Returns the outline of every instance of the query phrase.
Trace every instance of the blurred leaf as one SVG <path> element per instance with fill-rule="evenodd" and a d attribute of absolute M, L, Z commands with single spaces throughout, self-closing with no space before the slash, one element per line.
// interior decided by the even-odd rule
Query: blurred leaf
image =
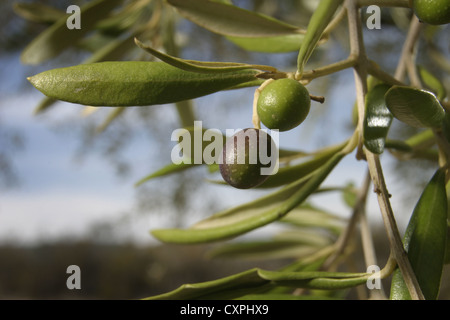
<path fill-rule="evenodd" d="M 169 4 L 175 7 L 182 16 L 204 28 L 211 31 L 222 35 L 240 37 L 268 37 L 300 33 L 301 31 L 298 27 L 285 23 L 264 15 L 250 11 L 228 4 L 205 0 L 192 0 L 188 1 L 182 0 L 166 0 Z"/>
<path fill-rule="evenodd" d="M 442 130 L 444 137 L 448 140 L 446 141 L 450 142 L 450 113 L 447 111 L 445 111 L 445 113 L 442 125 Z"/>
<path fill-rule="evenodd" d="M 187 60 L 171 56 L 164 53 L 158 51 L 150 47 L 145 45 L 137 39 L 135 39 L 136 44 L 142 49 L 158 58 L 163 61 L 173 66 L 181 69 L 186 71 L 204 73 L 225 73 L 238 70 L 254 69 L 258 69 L 273 72 L 277 71 L 277 69 L 269 66 L 255 65 L 242 63 L 226 62 L 207 62 L 191 60 Z"/>
<path fill-rule="evenodd" d="M 253 259 L 262 260 L 280 259 L 289 258 L 301 258 L 312 254 L 321 248 L 315 246 L 300 244 L 296 241 L 280 240 L 271 240 L 269 241 L 251 242 L 235 243 L 220 247 L 208 253 L 208 256 L 214 258 L 223 258 L 238 259 L 255 260 Z"/>
<path fill-rule="evenodd" d="M 22 52 L 21 57 L 21 61 L 26 64 L 39 64 L 58 55 L 68 47 L 76 44 L 78 40 L 85 36 L 95 25 L 99 20 L 106 16 L 124 0 L 97 0 L 88 3 L 81 8 L 82 25 L 81 29 L 75 29 L 71 30 L 66 27 L 68 15 L 61 18 L 34 39 Z"/>
<path fill-rule="evenodd" d="M 351 273 L 335 272 L 313 271 L 290 272 L 282 271 L 275 271 L 259 270 L 259 275 L 264 279 L 269 280 L 280 286 L 289 286 L 303 288 L 333 290 L 354 287 L 366 283 L 368 274 L 364 273 Z"/>
<path fill-rule="evenodd" d="M 163 294 L 146 298 L 149 300 L 178 300 L 209 299 L 221 299 L 225 294 L 227 299 L 236 298 L 243 295 L 254 292 L 271 282 L 261 278 L 258 274 L 258 269 L 254 268 L 243 272 L 219 279 L 211 281 L 193 284 L 185 284 L 174 290 Z"/>
<path fill-rule="evenodd" d="M 64 68 L 55 69 L 43 72 L 28 79 L 35 87 L 49 97 L 69 102 L 95 106 L 142 106 L 171 103 L 196 98 L 226 89 L 240 83 L 244 83 L 254 79 L 258 71 L 246 70 L 217 74 L 203 74 L 184 71 L 161 62 L 129 61 L 121 62 L 106 62 L 87 64 Z"/>
<path fill-rule="evenodd" d="M 329 272 L 311 271 L 299 272 L 269 271 L 255 268 L 234 275 L 211 281 L 193 284 L 185 284 L 170 292 L 146 298 L 149 300 L 182 300 L 205 299 L 232 299 L 242 297 L 251 294 L 257 294 L 264 289 L 276 286 L 285 286 L 305 288 L 330 289 L 339 289 L 353 287 L 365 283 L 368 275 L 364 273 L 347 273 Z"/>
<path fill-rule="evenodd" d="M 133 34 L 122 37 L 117 37 L 113 40 L 108 43 L 95 52 L 82 63 L 86 64 L 93 63 L 103 61 L 113 61 L 120 60 L 124 55 L 130 51 L 135 47 L 134 42 L 134 35 Z"/>
<path fill-rule="evenodd" d="M 103 122 L 96 128 L 96 132 L 99 133 L 104 132 L 109 125 L 116 119 L 121 115 L 123 114 L 126 109 L 126 107 L 119 107 L 115 108 L 111 111 Z"/>
<path fill-rule="evenodd" d="M 365 104 L 365 114 L 363 134 L 364 136 L 364 144 L 367 149 L 373 153 L 380 154 L 384 151 L 385 140 L 392 122 L 393 116 L 387 107 L 384 99 L 385 93 L 389 90 L 390 86 L 385 84 L 378 84 L 371 89 L 367 94 Z"/>
<path fill-rule="evenodd" d="M 42 23 L 53 23 L 62 18 L 62 17 L 66 17 L 66 13 L 63 11 L 48 5 L 37 3 L 27 3 L 17 2 L 13 4 L 13 9 L 15 13 L 28 20 L 33 22 Z"/>
<path fill-rule="evenodd" d="M 137 187 L 150 180 L 159 177 L 165 176 L 191 168 L 197 165 L 193 164 L 185 164 L 187 163 L 176 164 L 170 163 L 162 168 L 147 176 L 141 179 L 137 182 L 135 183 L 135 187 Z"/>
<path fill-rule="evenodd" d="M 438 169 L 424 190 L 413 212 L 406 230 L 403 241 L 413 270 L 416 276 L 422 292 L 426 299 L 431 300 L 437 299 L 439 292 L 440 285 L 445 255 L 447 239 L 447 199 L 445 187 L 445 169 Z M 396 270 L 392 280 L 391 289 L 391 299 L 398 300 L 411 299 L 411 298 L 404 282 L 400 271 Z"/>
<path fill-rule="evenodd" d="M 435 95 L 427 91 L 404 86 L 394 86 L 388 90 L 385 96 L 387 107 L 396 118 L 409 125 L 415 127 L 439 128 L 442 124 L 444 117 L 444 110 L 437 99 Z"/>
<path fill-rule="evenodd" d="M 272 239 L 256 241 L 249 241 L 237 243 L 231 243 L 223 245 L 213 249 L 208 252 L 208 257 L 215 258 L 222 258 L 255 259 L 264 260 L 290 258 L 300 258 L 311 255 L 327 245 L 331 244 L 331 239 L 324 234 L 318 233 L 317 230 L 312 230 L 296 228 L 292 231 L 285 231 L 275 235 Z"/>
<path fill-rule="evenodd" d="M 194 160 L 191 156 L 193 153 L 195 133 L 195 127 L 193 126 L 182 128 L 183 129 L 189 131 L 191 140 L 190 142 L 191 148 L 190 150 L 183 150 L 186 161 L 185 161 L 179 165 L 174 164 L 170 164 L 162 168 L 156 172 L 149 175 L 143 178 L 136 183 L 135 186 L 138 186 L 152 179 L 178 172 L 182 170 L 186 170 L 195 167 Z M 297 157 L 304 154 L 303 152 L 281 149 L 279 152 L 280 157 Z M 208 164 L 208 169 L 210 173 L 213 173 L 219 171 L 219 167 L 218 163 Z M 202 138 L 202 155 L 206 147 L 213 141 L 204 141 Z M 226 140 L 226 136 L 222 134 L 222 146 Z M 208 129 L 206 128 L 202 128 L 202 137 Z M 221 181 L 210 181 L 221 184 L 225 182 L 222 179 Z M 187 164 L 189 158 L 192 164 Z M 205 163 L 202 159 L 202 164 L 206 164 Z M 181 135 L 178 140 L 180 142 Z M 307 172 L 310 173 L 311 171 Z M 294 181 L 295 179 L 291 180 Z"/>
<path fill-rule="evenodd" d="M 337 298 L 335 298 L 328 296 L 322 295 L 324 296 L 318 295 L 297 295 L 281 293 L 280 294 L 276 293 L 270 293 L 266 294 L 262 293 L 264 294 L 251 294 L 247 295 L 237 298 L 237 300 L 337 300 Z"/>
<path fill-rule="evenodd" d="M 50 108 L 54 103 L 58 101 L 59 100 L 48 97 L 44 97 L 39 103 L 36 107 L 33 112 L 36 115 L 42 113 Z"/>
<path fill-rule="evenodd" d="M 278 171 L 275 175 L 271 175 L 266 181 L 256 188 L 272 188 L 282 186 L 297 180 L 309 174 L 323 165 L 330 159 L 338 152 L 343 149 L 347 142 L 341 144 L 325 148 L 321 150 L 314 152 L 312 159 L 301 163 L 296 165 L 288 166 L 284 167 L 280 167 Z"/>
<path fill-rule="evenodd" d="M 139 24 L 140 19 L 146 11 L 144 7 L 148 5 L 148 1 L 135 1 L 130 3 L 126 6 L 121 11 L 116 14 L 112 16 L 107 17 L 99 21 L 95 26 L 96 29 L 101 30 L 102 33 L 106 33 L 116 35 L 121 33 L 125 31 L 133 29 L 133 27 Z"/>
<path fill-rule="evenodd" d="M 337 164 L 343 158 L 344 154 L 338 153 L 319 169 L 314 172 L 309 176 L 301 179 L 275 192 L 264 197 L 251 202 L 219 213 L 211 217 L 196 224 L 193 228 L 185 229 L 167 229 L 153 230 L 152 233 L 156 238 L 164 242 L 179 243 L 192 243 L 209 242 L 231 238 L 261 227 L 281 218 L 304 201 L 310 194 L 314 192 Z"/>
<path fill-rule="evenodd" d="M 248 51 L 262 52 L 267 53 L 280 53 L 291 52 L 299 50 L 302 41 L 305 35 L 299 34 L 271 37 L 245 38 L 247 37 L 234 37 L 228 36 L 227 39 L 238 46 Z"/>
<path fill-rule="evenodd" d="M 446 95 L 446 91 L 444 86 L 441 81 L 437 78 L 424 67 L 422 66 L 418 66 L 418 69 L 420 77 L 425 86 L 429 89 L 436 95 L 438 99 L 442 100 L 444 99 Z"/>
<path fill-rule="evenodd" d="M 321 0 L 318 6 L 314 12 L 309 22 L 307 30 L 304 39 L 301 44 L 301 45 L 297 59 L 297 73 L 302 76 L 304 67 L 318 43 L 325 29 L 328 25 L 332 19 L 336 11 L 343 1 L 344 0 Z"/>
<path fill-rule="evenodd" d="M 353 183 L 349 183 L 344 189 L 342 193 L 342 196 L 344 201 L 350 208 L 354 208 L 356 203 L 357 197 L 357 190 L 354 185 Z"/>
<path fill-rule="evenodd" d="M 332 232 L 336 235 L 340 233 L 344 225 L 346 220 L 342 218 L 327 212 L 319 209 L 307 204 L 304 204 L 294 209 L 286 216 L 281 219 L 280 222 L 291 224 L 299 227 L 318 228 L 323 228 L 328 230 Z"/>

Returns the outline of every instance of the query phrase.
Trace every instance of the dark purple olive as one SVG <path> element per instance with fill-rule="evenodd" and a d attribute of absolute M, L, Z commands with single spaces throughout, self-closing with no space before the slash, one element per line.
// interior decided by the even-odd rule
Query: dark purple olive
<path fill-rule="evenodd" d="M 220 171 L 223 178 L 227 183 L 236 188 L 243 189 L 247 189 L 255 187 L 263 183 L 269 176 L 269 174 L 261 174 L 262 169 L 271 167 L 272 161 L 276 161 L 272 155 L 276 146 L 271 136 L 262 130 L 252 128 L 248 128 L 240 131 L 228 139 L 223 148 L 220 166 Z"/>

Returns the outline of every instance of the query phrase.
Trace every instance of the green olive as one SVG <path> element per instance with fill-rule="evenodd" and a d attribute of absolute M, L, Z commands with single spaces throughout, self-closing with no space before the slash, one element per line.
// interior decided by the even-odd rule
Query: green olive
<path fill-rule="evenodd" d="M 412 3 L 413 11 L 420 21 L 433 25 L 438 25 L 450 23 L 450 0 L 413 0 Z"/>
<path fill-rule="evenodd" d="M 277 129 L 280 131 L 286 131 L 295 128 L 305 120 L 309 112 L 311 101 L 308 90 L 300 83 L 294 79 L 284 78 L 272 82 L 263 88 L 259 96 L 257 103 L 257 113 L 262 123 L 269 129 Z"/>
<path fill-rule="evenodd" d="M 265 168 L 269 168 L 273 157 L 273 151 L 276 147 L 273 140 L 269 134 L 259 129 L 248 128 L 240 131 L 228 139 L 223 148 L 221 162 L 219 166 L 222 177 L 227 183 L 236 188 L 241 189 L 247 189 L 255 187 L 263 183 L 269 176 L 261 174 L 261 169 Z M 262 162 L 262 156 L 270 158 L 270 161 L 266 161 Z"/>

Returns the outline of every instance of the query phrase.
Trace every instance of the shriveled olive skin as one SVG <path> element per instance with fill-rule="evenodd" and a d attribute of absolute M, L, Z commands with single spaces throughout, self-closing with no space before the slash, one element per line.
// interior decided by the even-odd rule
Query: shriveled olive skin
<path fill-rule="evenodd" d="M 272 154 L 274 148 L 276 147 L 272 138 L 265 132 L 261 130 L 252 128 L 247 128 L 238 132 L 227 140 L 223 148 L 220 168 L 220 172 L 224 180 L 233 187 L 240 189 L 247 189 L 255 187 L 263 183 L 270 175 L 261 175 L 261 168 L 266 168 L 270 167 L 270 161 L 267 165 L 260 162 L 260 151 L 268 156 Z M 264 139 L 261 143 L 266 142 L 267 150 L 259 150 L 260 139 Z M 249 158 L 252 152 L 258 156 L 254 159 Z M 239 144 L 238 141 L 243 141 L 245 137 L 245 144 Z M 244 152 L 242 159 L 237 158 Z M 250 138 L 253 133 L 256 139 Z"/>
<path fill-rule="evenodd" d="M 272 82 L 262 89 L 257 102 L 257 113 L 262 123 L 269 129 L 277 129 L 280 131 L 287 131 L 296 127 L 304 121 L 309 113 L 311 101 L 308 90 L 300 83 L 294 79 L 284 78 Z"/>

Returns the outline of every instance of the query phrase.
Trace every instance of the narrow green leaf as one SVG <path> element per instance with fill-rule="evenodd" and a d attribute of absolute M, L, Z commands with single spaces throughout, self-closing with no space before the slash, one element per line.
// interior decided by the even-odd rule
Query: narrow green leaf
<path fill-rule="evenodd" d="M 394 86 L 388 90 L 385 96 L 387 107 L 396 118 L 409 125 L 415 127 L 439 128 L 442 124 L 444 117 L 444 110 L 437 99 L 435 95 L 428 91 L 413 88 L 404 86 Z"/>
<path fill-rule="evenodd" d="M 59 100 L 48 97 L 44 97 L 39 103 L 36 107 L 33 112 L 35 115 L 40 114 L 49 109 L 54 103 L 58 101 Z"/>
<path fill-rule="evenodd" d="M 232 37 L 230 36 L 226 37 L 228 40 L 245 50 L 250 51 L 268 53 L 284 53 L 291 52 L 299 50 L 302 40 L 303 42 L 304 34 L 293 34 L 289 35 L 270 37 L 259 37 L 255 38 L 241 37 Z"/>
<path fill-rule="evenodd" d="M 116 35 L 131 29 L 135 26 L 139 24 L 141 18 L 145 15 L 146 11 L 143 7 L 149 4 L 141 1 L 141 3 L 135 2 L 123 7 L 125 8 L 113 16 L 110 16 L 98 21 L 98 22 L 95 26 L 96 29 L 101 30 L 102 33 L 106 33 Z"/>
<path fill-rule="evenodd" d="M 174 164 L 172 163 L 165 166 L 153 173 L 139 180 L 139 181 L 135 183 L 135 187 L 137 187 L 150 180 L 156 178 L 168 175 L 188 169 L 196 165 L 194 164 L 187 164 L 183 163 L 179 164 Z"/>
<path fill-rule="evenodd" d="M 99 133 L 101 133 L 105 131 L 110 124 L 124 113 L 126 109 L 126 107 L 118 107 L 116 108 L 115 108 L 111 111 L 103 122 L 96 128 L 96 132 Z"/>
<path fill-rule="evenodd" d="M 337 235 L 341 232 L 347 221 L 337 216 L 314 207 L 308 204 L 304 204 L 294 209 L 287 215 L 280 220 L 280 222 L 287 223 L 298 227 L 313 228 L 318 228 L 325 229 Z"/>
<path fill-rule="evenodd" d="M 223 212 L 201 223 L 197 224 L 195 228 L 183 229 L 162 229 L 152 231 L 153 236 L 164 242 L 179 243 L 194 243 L 209 242 L 232 238 L 266 225 L 283 217 L 300 204 L 312 193 L 318 188 L 323 181 L 344 156 L 344 153 L 338 153 L 309 177 L 300 180 L 272 194 L 234 209 Z M 284 201 L 280 203 L 271 201 L 275 199 L 283 199 Z M 297 187 L 301 185 L 299 189 Z"/>
<path fill-rule="evenodd" d="M 385 98 L 384 97 L 390 86 L 385 84 L 378 84 L 369 91 L 366 96 L 365 107 L 365 115 L 363 131 L 364 140 L 364 144 L 367 149 L 373 153 L 377 154 L 381 154 L 384 150 L 386 137 L 393 119 L 393 116 L 386 106 Z"/>
<path fill-rule="evenodd" d="M 295 231 L 287 231 L 279 233 L 269 240 L 250 241 L 235 243 L 229 243 L 213 249 L 208 252 L 208 257 L 215 258 L 234 258 L 251 260 L 255 259 L 262 260 L 290 258 L 294 258 L 298 259 L 312 254 L 331 243 L 332 239 L 324 233 L 318 233 L 317 230 L 313 230 L 296 228 Z"/>
<path fill-rule="evenodd" d="M 173 66 L 186 71 L 204 73 L 226 73 L 231 71 L 251 69 L 256 69 L 268 71 L 272 72 L 276 72 L 278 70 L 276 68 L 269 66 L 247 64 L 243 63 L 227 62 L 207 62 L 191 60 L 187 60 L 171 56 L 167 54 L 163 53 L 144 44 L 137 39 L 135 39 L 135 43 L 142 49 L 158 58 L 163 61 Z"/>
<path fill-rule="evenodd" d="M 335 154 L 345 146 L 345 143 L 334 146 L 328 147 L 322 150 L 318 151 L 313 154 L 313 158 L 307 161 L 295 165 L 284 167 L 279 168 L 278 172 L 274 175 L 270 176 L 264 183 L 256 188 L 272 188 L 287 184 L 297 180 L 309 174 L 315 170 L 319 168 L 335 155 Z"/>
<path fill-rule="evenodd" d="M 332 290 L 348 288 L 357 286 L 367 282 L 368 276 L 366 273 L 354 273 L 332 272 L 314 271 L 310 272 L 306 271 L 297 272 L 275 271 L 259 270 L 259 274 L 262 278 L 273 282 L 278 285 L 315 289 Z"/>
<path fill-rule="evenodd" d="M 28 20 L 33 22 L 42 23 L 53 23 L 63 17 L 66 17 L 65 12 L 51 6 L 39 3 L 21 3 L 23 2 L 17 3 L 13 3 L 13 9 L 15 13 Z"/>
<path fill-rule="evenodd" d="M 317 8 L 314 12 L 311 18 L 303 41 L 300 48 L 297 60 L 297 73 L 300 77 L 303 73 L 304 67 L 318 43 L 326 27 L 327 27 L 339 6 L 342 4 L 343 0 L 321 0 Z"/>
<path fill-rule="evenodd" d="M 229 296 L 226 298 L 235 298 L 255 291 L 260 287 L 271 282 L 261 278 L 258 273 L 258 269 L 254 268 L 237 274 L 211 281 L 193 284 L 185 284 L 174 290 L 166 293 L 146 298 L 148 300 L 184 300 L 201 299 L 205 298 L 210 299 L 215 295 L 217 297 L 216 293 L 227 292 L 234 292 L 234 296 Z"/>
<path fill-rule="evenodd" d="M 208 257 L 215 258 L 241 259 L 250 260 L 267 260 L 293 258 L 301 258 L 315 253 L 319 248 L 315 246 L 300 244 L 296 241 L 286 241 L 288 240 L 280 241 L 273 240 L 271 241 L 247 242 L 232 244 L 218 248 L 208 253 Z"/>
<path fill-rule="evenodd" d="M 95 106 L 141 106 L 171 103 L 203 96 L 243 83 L 253 80 L 258 71 L 254 70 L 246 70 L 217 74 L 203 74 L 184 71 L 161 62 L 125 61 L 123 62 L 103 62 L 49 70 L 29 78 L 28 79 L 35 87 L 49 97 L 69 102 Z"/>
<path fill-rule="evenodd" d="M 97 62 L 101 61 L 114 60 L 120 59 L 134 44 L 133 37 L 129 36 L 131 37 L 119 38 L 111 42 L 107 45 L 103 47 L 93 54 L 83 62 L 85 64 Z M 40 114 L 49 109 L 58 100 L 50 97 L 44 97 L 38 105 L 34 110 L 34 114 Z M 101 131 L 106 128 L 106 122 L 98 129 Z M 108 122 L 113 121 L 112 120 L 105 120 Z"/>
<path fill-rule="evenodd" d="M 267 37 L 292 34 L 302 32 L 298 27 L 288 24 L 267 16 L 247 10 L 228 4 L 205 0 L 192 0 L 188 1 L 182 0 L 166 0 L 169 4 L 175 7 L 182 16 L 191 21 L 206 29 L 219 34 L 228 36 L 245 37 Z"/>
<path fill-rule="evenodd" d="M 321 295 L 297 295 L 282 293 L 266 293 L 268 294 L 262 293 L 264 294 L 249 294 L 238 298 L 235 300 L 315 300 L 313 301 L 320 300 L 337 300 L 339 299 L 333 297 Z"/>
<path fill-rule="evenodd" d="M 67 48 L 75 44 L 91 30 L 99 20 L 106 16 L 124 0 L 97 0 L 88 3 L 81 8 L 82 25 L 82 29 L 67 29 L 67 19 L 69 15 L 62 17 L 33 40 L 23 51 L 21 55 L 21 61 L 26 64 L 39 64 L 58 55 Z"/>
<path fill-rule="evenodd" d="M 357 195 L 358 189 L 356 188 L 355 187 L 353 183 L 348 183 L 346 187 L 342 190 L 342 198 L 345 204 L 350 208 L 354 208 L 357 200 Z"/>
<path fill-rule="evenodd" d="M 437 78 L 423 66 L 418 66 L 418 68 L 419 74 L 424 85 L 434 93 L 437 97 L 437 98 L 441 100 L 445 98 L 446 94 L 446 90 L 445 87 L 439 79 Z"/>
<path fill-rule="evenodd" d="M 300 272 L 270 271 L 255 268 L 237 274 L 211 281 L 199 283 L 183 285 L 172 291 L 159 295 L 146 298 L 148 300 L 167 300 L 165 299 L 175 300 L 212 299 L 230 299 L 242 297 L 251 294 L 259 294 L 267 288 L 273 287 L 278 285 L 294 287 L 321 289 L 339 289 L 353 287 L 365 283 L 368 276 L 366 273 L 349 273 L 309 271 Z"/>
<path fill-rule="evenodd" d="M 445 187 L 445 170 L 439 169 L 434 175 L 424 190 L 413 212 L 403 239 L 404 245 L 409 259 L 422 291 L 426 299 L 433 300 L 438 297 L 445 255 L 447 239 L 447 197 Z M 399 270 L 396 270 L 392 280 L 391 289 L 391 299 L 398 300 L 411 299 L 408 291 Z"/>

